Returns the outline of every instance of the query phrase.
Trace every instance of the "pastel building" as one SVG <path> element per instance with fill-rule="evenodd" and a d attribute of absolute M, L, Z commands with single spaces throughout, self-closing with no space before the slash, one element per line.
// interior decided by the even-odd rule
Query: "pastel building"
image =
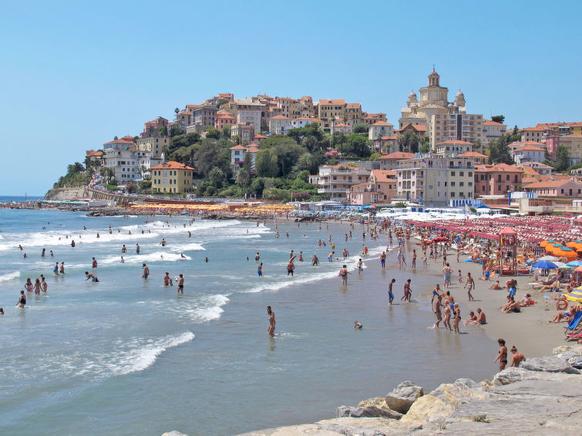
<path fill-rule="evenodd" d="M 230 112 L 226 110 L 220 110 L 216 112 L 215 123 L 215 128 L 221 130 L 225 127 L 229 127 L 233 126 L 236 122 L 236 117 Z"/>
<path fill-rule="evenodd" d="M 310 180 L 317 188 L 318 193 L 327 196 L 330 200 L 343 201 L 347 201 L 347 194 L 353 185 L 367 182 L 370 174 L 370 170 L 361 166 L 353 164 L 340 164 L 336 165 L 323 165 L 319 167 L 319 171 L 317 176 L 312 176 Z"/>
<path fill-rule="evenodd" d="M 552 180 L 546 180 L 529 184 L 524 186 L 524 190 L 527 192 L 532 192 L 536 194 L 540 197 L 559 198 L 561 197 L 566 198 L 582 198 L 582 182 L 573 177 L 571 178 Z"/>
<path fill-rule="evenodd" d="M 385 121 L 378 121 L 371 125 L 368 130 L 368 139 L 374 141 L 379 139 L 382 137 L 392 136 L 394 134 L 393 125 Z"/>
<path fill-rule="evenodd" d="M 515 147 L 512 151 L 512 157 L 515 163 L 519 164 L 523 162 L 545 162 L 545 157 L 546 149 L 542 144 L 531 141 L 527 141 Z"/>
<path fill-rule="evenodd" d="M 522 187 L 522 180 L 524 173 L 524 169 L 517 166 L 500 163 L 492 165 L 478 165 L 475 169 L 475 196 L 498 195 L 505 195 L 509 192 L 521 191 Z"/>
<path fill-rule="evenodd" d="M 269 133 L 276 135 L 282 135 L 286 134 L 288 130 L 292 129 L 292 119 L 286 116 L 282 115 L 277 115 L 270 118 L 269 123 Z"/>
<path fill-rule="evenodd" d="M 165 193 L 180 194 L 191 191 L 192 189 L 193 168 L 181 163 L 175 161 L 171 161 L 151 167 L 152 193 Z"/>

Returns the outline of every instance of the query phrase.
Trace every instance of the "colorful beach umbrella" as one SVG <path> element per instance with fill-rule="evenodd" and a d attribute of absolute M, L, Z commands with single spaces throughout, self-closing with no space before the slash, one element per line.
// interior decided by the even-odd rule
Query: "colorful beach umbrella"
<path fill-rule="evenodd" d="M 575 290 L 567 294 L 565 294 L 566 299 L 573 302 L 578 302 L 578 303 L 582 302 L 582 290 Z M 578 288 L 576 289 L 581 289 L 579 288 Z"/>
<path fill-rule="evenodd" d="M 557 267 L 555 263 L 545 260 L 539 260 L 532 265 L 535 268 L 547 270 L 552 269 L 556 269 Z"/>
<path fill-rule="evenodd" d="M 549 262 L 557 261 L 558 259 L 557 257 L 549 255 L 548 255 L 541 257 L 537 260 L 540 261 L 551 261 Z"/>

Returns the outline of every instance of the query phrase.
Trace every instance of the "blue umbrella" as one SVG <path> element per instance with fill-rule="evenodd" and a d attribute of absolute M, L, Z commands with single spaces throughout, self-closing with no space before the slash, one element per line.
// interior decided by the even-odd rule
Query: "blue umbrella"
<path fill-rule="evenodd" d="M 543 260 L 533 263 L 535 264 L 531 265 L 535 268 L 547 270 L 552 269 L 556 269 L 557 267 L 554 263 L 549 261 Z"/>
<path fill-rule="evenodd" d="M 582 266 L 582 261 L 580 260 L 575 260 L 573 261 L 569 262 L 565 265 L 572 267 L 575 267 Z"/>

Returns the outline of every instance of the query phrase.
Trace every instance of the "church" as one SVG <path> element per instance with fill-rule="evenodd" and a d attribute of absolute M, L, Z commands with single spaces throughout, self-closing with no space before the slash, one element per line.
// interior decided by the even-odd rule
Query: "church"
<path fill-rule="evenodd" d="M 481 151 L 484 140 L 484 120 L 482 114 L 467 114 L 464 94 L 459 89 L 453 102 L 448 102 L 448 88 L 440 86 L 440 77 L 434 68 L 428 77 L 428 85 L 419 89 L 420 100 L 414 91 L 409 94 L 406 105 L 401 111 L 401 117 L 399 121 L 401 131 L 405 130 L 411 126 L 423 126 L 429 139 L 431 147 L 435 151 L 437 144 L 451 140 L 464 140 L 472 143 L 476 151 Z"/>

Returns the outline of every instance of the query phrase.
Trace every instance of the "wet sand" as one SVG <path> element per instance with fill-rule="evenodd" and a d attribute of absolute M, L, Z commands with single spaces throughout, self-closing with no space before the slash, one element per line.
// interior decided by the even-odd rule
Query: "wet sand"
<path fill-rule="evenodd" d="M 483 330 L 493 341 L 503 337 L 507 342 L 509 348 L 514 345 L 527 356 L 538 356 L 549 355 L 554 347 L 565 344 L 563 331 L 566 323 L 555 324 L 548 322 L 556 313 L 553 295 L 550 293 L 546 304 L 543 293 L 532 289 L 529 285 L 534 280 L 532 276 L 523 276 L 517 277 L 518 284 L 516 300 L 520 300 L 529 292 L 537 303 L 533 306 L 522 308 L 521 313 L 502 313 L 499 308 L 506 302 L 507 291 L 488 289 L 495 282 L 481 280 L 481 265 L 473 263 L 464 262 L 467 256 L 460 256 L 460 263 L 456 259 L 456 251 L 450 250 L 448 257 L 448 261 L 453 270 L 451 292 L 456 302 L 460 304 L 463 321 L 467 318 L 469 312 L 480 308 L 486 313 L 488 324 L 484 326 L 464 326 L 463 322 L 461 331 Z M 458 282 L 458 269 L 462 270 L 464 278 L 469 271 L 475 280 L 476 288 L 472 293 L 476 301 L 469 302 L 467 292 Z M 429 274 L 443 287 L 442 270 L 442 259 L 429 261 Z M 502 276 L 499 280 L 502 287 L 510 277 Z M 430 298 L 432 288 L 424 291 L 423 296 Z"/>

